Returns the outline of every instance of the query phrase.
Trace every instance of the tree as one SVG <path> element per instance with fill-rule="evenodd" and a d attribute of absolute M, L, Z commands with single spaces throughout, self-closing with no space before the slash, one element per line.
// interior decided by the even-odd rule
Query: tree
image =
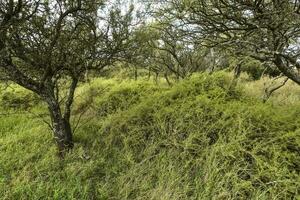
<path fill-rule="evenodd" d="M 231 0 L 227 1 L 219 0 L 183 0 L 179 1 L 175 0 L 167 0 L 168 3 L 164 11 L 180 21 L 180 28 L 194 38 L 200 43 L 209 47 L 221 47 L 226 49 L 239 56 L 249 56 L 262 62 L 268 62 L 274 65 L 286 76 L 300 85 L 300 76 L 299 72 L 300 66 L 299 60 L 300 50 L 299 42 L 300 32 L 300 2 L 296 0 L 283 1 L 279 0 Z"/>
<path fill-rule="evenodd" d="M 134 64 L 146 68 L 155 73 L 157 78 L 159 74 L 163 74 L 169 84 L 168 75 L 174 75 L 177 80 L 182 79 L 192 74 L 193 72 L 206 70 L 205 63 L 207 58 L 206 58 L 209 53 L 206 48 L 199 46 L 185 37 L 175 28 L 169 22 L 163 21 L 157 21 L 158 17 L 156 21 L 141 27 L 135 32 L 135 36 L 136 50 L 132 60 Z"/>
<path fill-rule="evenodd" d="M 154 60 L 166 68 L 167 70 L 176 75 L 177 79 L 184 78 L 197 71 L 203 70 L 203 65 L 204 58 L 207 54 L 204 48 L 199 47 L 192 41 L 190 41 L 182 35 L 179 30 L 167 24 L 164 25 L 160 25 L 152 27 L 158 32 L 158 37 L 148 42 L 150 48 L 152 48 L 156 51 L 156 55 L 153 56 L 153 60 Z"/>
<path fill-rule="evenodd" d="M 34 92 L 47 104 L 50 115 L 51 121 L 50 125 L 53 131 L 60 155 L 73 147 L 72 130 L 70 122 L 71 112 L 75 91 L 78 84 L 83 79 L 85 74 L 91 70 L 99 71 L 107 66 L 111 66 L 114 62 L 124 57 L 126 51 L 129 47 L 130 24 L 132 8 L 123 16 L 120 9 L 109 7 L 107 2 L 95 0 L 89 1 L 74 0 L 44 1 L 20 0 L 17 2 L 11 0 L 0 4 L 1 34 L 1 42 L 2 46 L 0 62 L 1 74 L 6 79 Z"/>

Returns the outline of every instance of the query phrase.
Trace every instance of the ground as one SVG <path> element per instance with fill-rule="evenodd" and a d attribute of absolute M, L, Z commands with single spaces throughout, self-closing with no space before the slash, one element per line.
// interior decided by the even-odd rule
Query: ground
<path fill-rule="evenodd" d="M 291 83 L 275 93 L 267 103 L 262 103 L 261 96 L 265 80 L 249 81 L 243 75 L 236 87 L 232 87 L 232 76 L 221 72 L 212 75 L 204 74 L 197 74 L 170 87 L 162 81 L 159 84 L 143 79 L 137 81 L 114 78 L 106 79 L 96 78 L 89 83 L 81 84 L 77 91 L 73 113 L 72 123 L 75 130 L 75 148 L 62 160 L 57 157 L 55 144 L 48 126 L 40 119 L 47 118 L 45 106 L 31 93 L 16 86 L 12 86 L 1 92 L 0 139 L 0 196 L 4 199 L 151 199 L 155 200 L 188 199 L 300 199 L 300 103 L 300 87 Z"/>

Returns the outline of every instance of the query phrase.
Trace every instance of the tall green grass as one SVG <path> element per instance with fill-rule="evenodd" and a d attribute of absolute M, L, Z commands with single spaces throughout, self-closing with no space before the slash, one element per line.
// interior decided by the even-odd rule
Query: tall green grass
<path fill-rule="evenodd" d="M 213 75 L 198 74 L 171 87 L 157 85 L 145 80 L 136 81 L 112 79 L 97 79 L 88 84 L 83 85 L 77 90 L 73 121 L 76 122 L 81 113 L 85 112 L 75 134 L 75 148 L 61 161 L 56 156 L 56 149 L 49 130 L 38 118 L 29 116 L 24 113 L 20 115 L 0 116 L 0 196 L 4 199 L 156 199 L 286 199 L 300 199 L 300 188 L 300 108 L 295 104 L 281 106 L 271 103 L 263 104 L 259 98 L 251 97 L 244 83 L 236 88 L 231 87 L 231 77 L 223 73 L 217 73 Z M 45 112 L 41 105 L 32 108 L 37 112 Z M 3 106 L 2 111 L 8 111 Z"/>

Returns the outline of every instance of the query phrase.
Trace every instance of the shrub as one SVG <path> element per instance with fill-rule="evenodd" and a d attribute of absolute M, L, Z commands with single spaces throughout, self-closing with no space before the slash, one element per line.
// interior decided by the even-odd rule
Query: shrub
<path fill-rule="evenodd" d="M 206 199 L 294 199 L 299 197 L 300 141 L 299 133 L 300 111 L 298 106 L 279 107 L 271 104 L 262 104 L 260 100 L 246 96 L 243 87 L 231 88 L 231 77 L 224 73 L 219 72 L 213 75 L 197 74 L 169 88 L 160 88 L 147 82 L 116 81 L 99 79 L 88 85 L 82 85 L 77 94 L 85 98 L 77 99 L 76 106 L 86 103 L 95 90 L 107 89 L 92 101 L 95 112 L 89 114 L 94 118 L 80 128 L 75 136 L 76 143 L 73 151 L 67 155 L 64 161 L 58 161 L 54 154 L 55 147 L 47 145 L 51 137 L 45 137 L 41 132 L 46 128 L 22 116 L 18 118 L 0 116 L 0 174 L 0 195 L 5 199 Z"/>
<path fill-rule="evenodd" d="M 29 91 L 19 87 L 20 86 L 12 85 L 10 88 L 4 91 L 0 94 L 0 102 L 3 108 L 16 109 L 27 109 L 31 108 L 37 104 L 40 101 L 38 96 Z"/>

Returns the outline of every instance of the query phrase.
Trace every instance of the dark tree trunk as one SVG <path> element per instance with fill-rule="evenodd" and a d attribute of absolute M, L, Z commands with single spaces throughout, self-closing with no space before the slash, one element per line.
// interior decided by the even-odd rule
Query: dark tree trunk
<path fill-rule="evenodd" d="M 138 78 L 138 70 L 136 66 L 134 68 L 134 78 L 136 82 Z"/>
<path fill-rule="evenodd" d="M 51 118 L 54 137 L 55 141 L 56 141 L 60 157 L 61 156 L 63 156 L 65 152 L 66 152 L 73 148 L 74 144 L 73 143 L 73 135 L 69 120 L 70 119 L 67 119 L 62 115 L 61 110 L 59 106 L 59 104 L 55 103 L 48 105 L 48 107 Z"/>
<path fill-rule="evenodd" d="M 166 80 L 169 86 L 172 86 L 172 84 L 169 79 L 168 76 L 168 74 L 166 73 L 164 73 L 165 80 Z"/>
<path fill-rule="evenodd" d="M 176 81 L 179 81 L 180 79 L 180 68 L 181 67 L 177 66 L 176 75 Z"/>
<path fill-rule="evenodd" d="M 238 79 L 240 77 L 241 73 L 241 71 L 242 61 L 240 61 L 234 69 L 234 79 Z"/>
<path fill-rule="evenodd" d="M 151 77 L 151 70 L 149 66 L 148 71 L 148 76 L 147 80 L 149 81 Z"/>
<path fill-rule="evenodd" d="M 157 71 L 155 74 L 155 83 L 158 84 L 159 78 L 159 73 Z"/>
<path fill-rule="evenodd" d="M 63 111 L 62 112 L 60 101 L 57 93 L 55 96 L 54 87 L 50 85 L 45 88 L 41 95 L 45 101 L 48 105 L 48 110 L 49 110 L 54 138 L 57 144 L 59 155 L 61 157 L 63 157 L 65 153 L 72 149 L 74 145 L 73 140 L 73 134 L 72 129 L 70 124 L 71 108 L 74 98 L 74 93 L 78 83 L 78 79 L 73 77 L 72 82 L 69 88 L 69 90 Z"/>
<path fill-rule="evenodd" d="M 279 70 L 287 77 L 295 82 L 299 85 L 300 85 L 300 77 L 296 70 L 293 69 L 293 67 L 289 66 L 283 62 L 283 57 L 282 57 L 279 55 L 275 55 L 274 63 Z M 289 61 L 293 61 L 295 63 L 291 63 L 294 64 L 292 65 L 299 69 L 300 68 L 300 64 L 296 62 L 290 58 L 288 56 Z"/>

